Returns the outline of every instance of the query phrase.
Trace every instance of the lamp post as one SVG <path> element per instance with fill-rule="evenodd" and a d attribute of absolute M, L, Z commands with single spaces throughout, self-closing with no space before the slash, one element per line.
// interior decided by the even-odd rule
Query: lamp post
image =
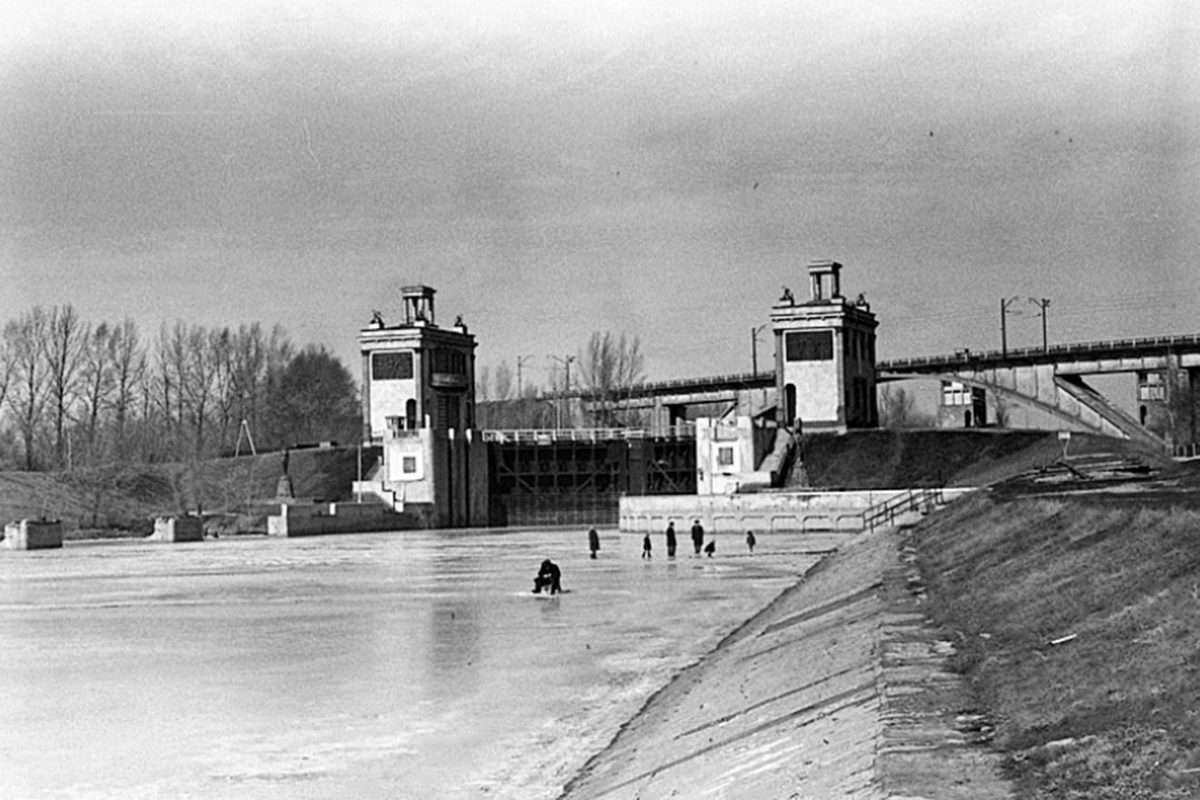
<path fill-rule="evenodd" d="M 752 370 L 754 375 L 758 375 L 757 362 L 757 335 L 766 328 L 771 323 L 765 323 L 758 326 L 753 326 L 750 331 L 751 335 L 752 363 Z"/>

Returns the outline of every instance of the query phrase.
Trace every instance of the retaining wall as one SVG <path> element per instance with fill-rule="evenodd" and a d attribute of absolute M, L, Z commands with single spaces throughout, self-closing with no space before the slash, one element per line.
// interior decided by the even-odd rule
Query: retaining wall
<path fill-rule="evenodd" d="M 677 528 L 685 534 L 694 519 L 699 519 L 707 531 L 728 533 L 750 531 L 857 531 L 863 528 L 862 512 L 869 508 L 903 494 L 905 490 L 779 493 L 734 495 L 685 495 L 622 497 L 620 501 L 620 530 L 634 532 L 655 532 L 663 530 L 670 520 L 675 520 Z"/>

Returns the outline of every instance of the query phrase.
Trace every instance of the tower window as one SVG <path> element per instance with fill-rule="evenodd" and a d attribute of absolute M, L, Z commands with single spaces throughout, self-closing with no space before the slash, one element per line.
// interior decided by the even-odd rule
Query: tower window
<path fill-rule="evenodd" d="M 820 331 L 790 332 L 785 335 L 785 356 L 787 361 L 821 361 L 833 359 L 833 331 Z"/>
<path fill-rule="evenodd" d="M 413 360 L 411 351 L 403 351 L 401 352 L 377 352 L 372 355 L 372 380 L 397 380 L 413 378 Z"/>

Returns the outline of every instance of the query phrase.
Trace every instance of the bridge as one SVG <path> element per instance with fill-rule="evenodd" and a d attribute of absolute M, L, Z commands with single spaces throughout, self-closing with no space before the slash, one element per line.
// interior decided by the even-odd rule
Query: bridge
<path fill-rule="evenodd" d="M 884 360 L 875 364 L 878 382 L 918 378 L 935 378 L 981 388 L 999 397 L 1045 412 L 1066 429 L 1133 439 L 1157 447 L 1165 447 L 1165 440 L 1086 383 L 1086 376 L 1127 373 L 1146 375 L 1200 370 L 1200 335 L 1194 334 L 1051 345 L 1047 347 L 974 352 L 965 350 L 949 355 Z M 572 395 L 588 409 L 655 409 L 654 427 L 676 423 L 683 417 L 683 407 L 714 403 L 736 404 L 747 413 L 755 414 L 775 403 L 775 372 L 755 372 L 638 384 L 604 396 L 590 392 Z M 1165 395 L 1148 399 L 1164 403 Z"/>
<path fill-rule="evenodd" d="M 1200 335 L 1181 335 L 1053 345 L 1047 347 L 979 352 L 961 351 L 953 355 L 889 360 L 876 364 L 877 379 L 881 381 L 920 377 L 935 377 L 981 388 L 1048 414 L 1069 430 L 1080 430 L 1133 439 L 1155 446 L 1165 446 L 1165 439 L 1145 428 L 1146 406 L 1142 406 L 1137 420 L 1087 384 L 1085 378 L 1091 375 L 1134 373 L 1141 375 L 1175 373 L 1200 369 Z M 1173 381 L 1166 381 L 1159 397 L 1142 398 L 1161 403 L 1168 401 Z"/>

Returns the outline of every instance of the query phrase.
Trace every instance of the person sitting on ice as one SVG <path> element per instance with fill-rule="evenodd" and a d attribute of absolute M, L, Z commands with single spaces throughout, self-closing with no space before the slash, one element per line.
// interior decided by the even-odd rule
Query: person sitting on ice
<path fill-rule="evenodd" d="M 533 593 L 537 594 L 541 592 L 543 588 L 547 589 L 549 594 L 553 595 L 561 592 L 561 573 L 560 568 L 548 559 L 542 562 L 538 573 L 534 581 Z"/>

